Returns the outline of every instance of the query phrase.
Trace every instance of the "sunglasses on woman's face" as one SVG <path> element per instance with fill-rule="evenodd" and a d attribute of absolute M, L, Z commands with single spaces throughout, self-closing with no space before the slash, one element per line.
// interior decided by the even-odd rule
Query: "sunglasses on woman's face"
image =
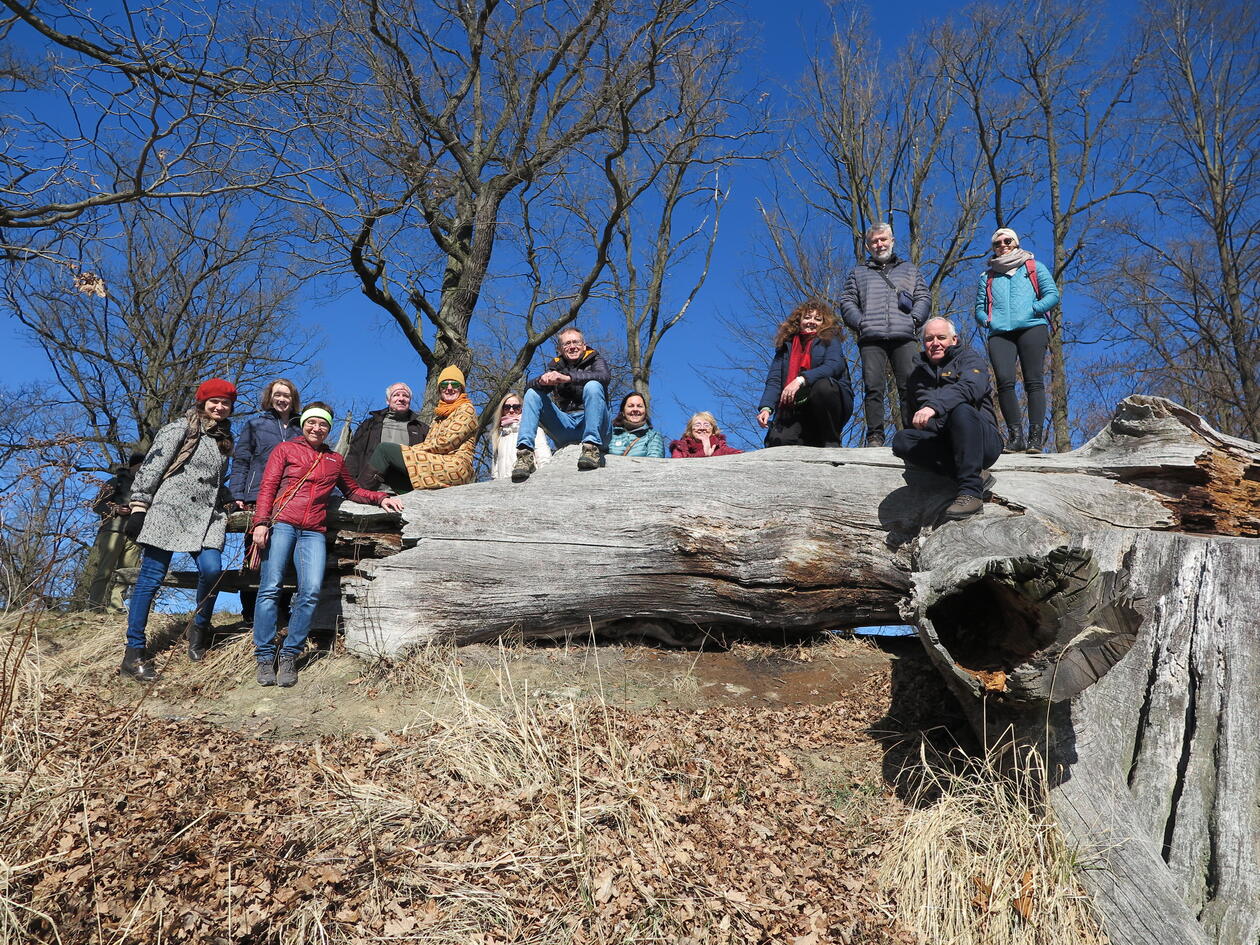
<path fill-rule="evenodd" d="M 449 381 L 439 383 L 438 388 L 441 390 L 453 389 L 462 390 L 462 385 L 456 382 Z"/>
<path fill-rule="evenodd" d="M 1003 238 L 993 241 L 993 246 L 998 247 L 1011 245 L 1015 245 L 1015 240 L 1008 238 Z"/>
<path fill-rule="evenodd" d="M 522 404 L 508 404 L 503 406 L 502 411 L 505 413 L 518 413 L 522 412 Z"/>

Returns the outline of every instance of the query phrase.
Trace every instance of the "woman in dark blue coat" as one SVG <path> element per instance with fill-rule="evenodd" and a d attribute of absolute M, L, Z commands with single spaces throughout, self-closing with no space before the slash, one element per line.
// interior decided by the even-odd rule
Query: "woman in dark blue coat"
<path fill-rule="evenodd" d="M 252 510 L 256 502 L 265 467 L 273 449 L 279 444 L 302 435 L 298 419 L 301 411 L 300 392 L 290 380 L 282 378 L 271 381 L 264 389 L 261 400 L 262 413 L 247 422 L 236 439 L 228 488 L 239 509 Z M 243 622 L 249 626 L 253 623 L 257 591 L 243 588 L 240 593 Z M 249 555 L 252 542 L 248 532 L 245 538 L 245 555 Z M 288 594 L 284 594 L 281 606 L 287 611 Z"/>
<path fill-rule="evenodd" d="M 757 423 L 768 429 L 765 446 L 803 445 L 817 447 L 839 447 L 843 429 L 852 413 L 853 396 L 836 317 L 830 306 L 820 300 L 810 299 L 798 306 L 779 327 L 775 340 L 775 351 L 761 400 Z"/>

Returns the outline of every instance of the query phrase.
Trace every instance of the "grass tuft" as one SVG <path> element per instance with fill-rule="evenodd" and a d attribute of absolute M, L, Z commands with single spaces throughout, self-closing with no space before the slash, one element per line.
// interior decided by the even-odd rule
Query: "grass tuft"
<path fill-rule="evenodd" d="M 933 765 L 921 754 L 919 779 L 922 804 L 909 814 L 882 862 L 879 876 L 882 887 L 896 904 L 898 918 L 927 942 L 957 945 L 1103 945 L 1107 942 L 1091 904 L 1078 881 L 1079 858 L 1067 844 L 1050 811 L 1044 767 L 1036 753 L 1027 754 L 1023 763 L 1002 771 L 993 756 L 969 758 L 949 771 Z"/>

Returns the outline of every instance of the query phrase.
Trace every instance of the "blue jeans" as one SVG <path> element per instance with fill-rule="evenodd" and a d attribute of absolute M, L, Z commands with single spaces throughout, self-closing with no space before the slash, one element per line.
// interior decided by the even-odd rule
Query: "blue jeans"
<path fill-rule="evenodd" d="M 154 598 L 169 569 L 174 552 L 142 545 L 142 557 L 139 572 L 130 597 L 126 638 L 126 646 L 130 648 L 143 648 L 146 644 L 145 629 Z M 197 552 L 190 552 L 198 568 L 198 581 L 196 593 L 197 607 L 193 625 L 204 631 L 209 625 L 217 593 L 217 585 L 222 572 L 222 557 L 219 549 L 204 548 Z"/>
<path fill-rule="evenodd" d="M 323 582 L 326 556 L 326 535 L 322 532 L 301 529 L 280 521 L 271 528 L 265 558 L 261 568 L 253 634 L 256 660 L 261 663 L 274 661 L 278 606 L 283 578 L 288 561 L 292 557 L 297 571 L 298 589 L 292 600 L 291 615 L 282 655 L 296 657 L 303 650 Z"/>
<path fill-rule="evenodd" d="M 583 387 L 583 410 L 568 412 L 560 410 L 550 398 L 533 389 L 527 390 L 524 397 L 517 447 L 534 448 L 537 428 L 541 426 L 550 434 L 557 447 L 575 443 L 592 443 L 604 447 L 609 440 L 611 424 L 605 387 L 599 381 L 587 381 Z"/>

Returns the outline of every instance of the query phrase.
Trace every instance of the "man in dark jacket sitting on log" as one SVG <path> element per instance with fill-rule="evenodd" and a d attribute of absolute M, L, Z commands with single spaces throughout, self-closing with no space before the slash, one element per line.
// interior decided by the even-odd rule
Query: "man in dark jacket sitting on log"
<path fill-rule="evenodd" d="M 910 428 L 896 432 L 892 446 L 894 455 L 916 465 L 926 467 L 956 480 L 958 495 L 943 515 L 948 519 L 963 519 L 980 511 L 991 477 L 986 470 L 1001 454 L 1003 446 L 995 414 L 987 361 L 972 348 L 960 345 L 954 324 L 945 318 L 931 318 L 924 327 L 924 351 L 916 360 L 907 384 L 913 411 Z"/>
<path fill-rule="evenodd" d="M 610 370 L 601 355 L 586 346 L 581 331 L 569 327 L 559 334 L 559 354 L 550 361 L 546 371 L 530 382 L 524 396 L 516 461 L 512 473 L 512 481 L 520 483 L 535 471 L 534 450 L 535 436 L 540 425 L 550 434 L 557 447 L 576 442 L 581 442 L 581 452 L 577 461 L 578 470 L 596 469 L 600 464 L 601 452 L 608 442 L 610 431 L 607 388 L 611 378 Z"/>
<path fill-rule="evenodd" d="M 839 301 L 843 321 L 857 334 L 863 381 L 867 447 L 885 446 L 884 424 L 886 375 L 891 367 L 899 393 L 902 428 L 909 426 L 910 414 L 906 387 L 916 349 L 915 339 L 930 310 L 930 297 L 919 269 L 913 263 L 897 258 L 891 225 L 881 222 L 867 229 L 865 241 L 870 256 L 863 265 L 854 268 L 847 278 Z"/>
<path fill-rule="evenodd" d="M 345 470 L 364 488 L 373 490 L 381 488 L 379 477 L 367 461 L 380 443 L 391 442 L 403 445 L 416 445 L 424 440 L 429 428 L 410 407 L 413 396 L 412 388 L 404 382 L 395 382 L 386 388 L 387 405 L 385 409 L 370 412 L 354 433 L 345 460 Z"/>

